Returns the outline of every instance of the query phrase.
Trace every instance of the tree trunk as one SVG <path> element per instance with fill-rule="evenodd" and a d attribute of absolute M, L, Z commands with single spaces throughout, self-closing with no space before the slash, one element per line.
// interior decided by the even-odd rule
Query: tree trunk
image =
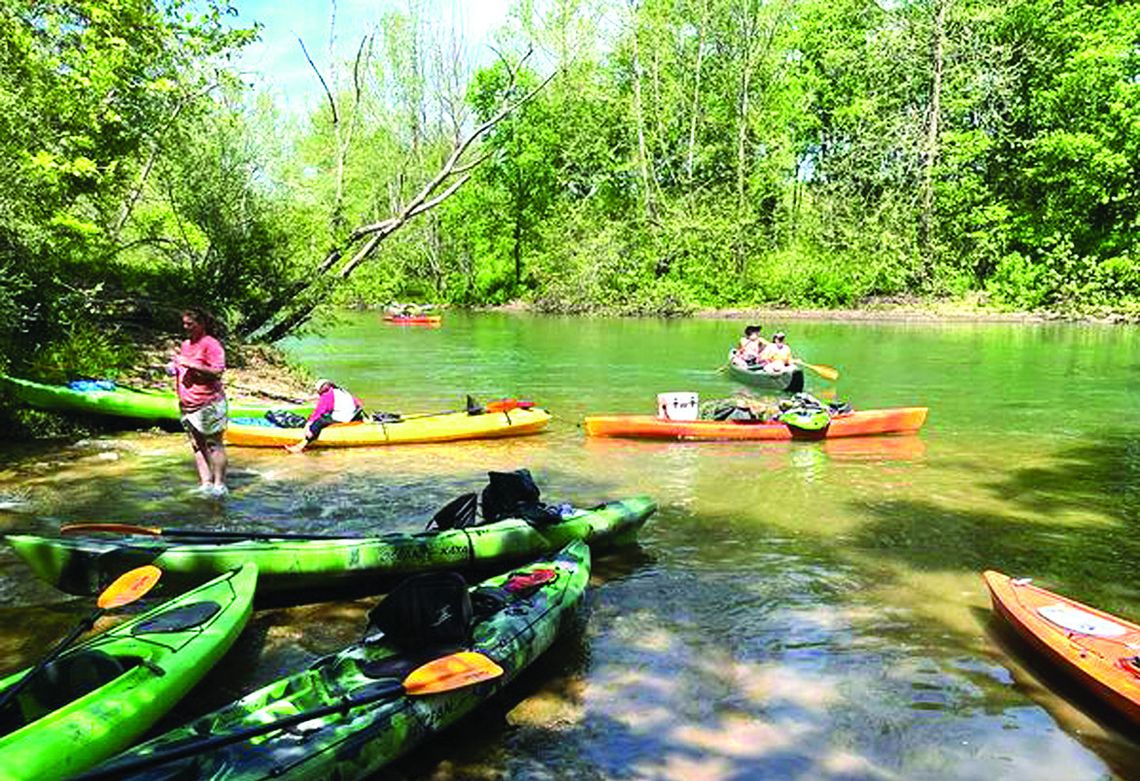
<path fill-rule="evenodd" d="M 936 8 L 931 43 L 932 77 L 930 104 L 925 146 L 921 196 L 921 209 L 919 231 L 919 246 L 923 259 L 922 275 L 925 282 L 930 282 L 934 274 L 934 253 L 932 239 L 934 215 L 934 172 L 939 152 L 940 110 L 944 61 L 945 29 L 945 16 L 950 0 L 939 0 Z"/>
<path fill-rule="evenodd" d="M 645 125 L 641 85 L 642 73 L 638 41 L 639 24 L 635 0 L 629 0 L 630 15 L 632 24 L 632 70 L 633 109 L 638 145 L 638 163 L 643 192 L 643 208 L 646 219 L 652 221 L 655 213 L 653 200 L 654 196 L 650 173 L 649 155 L 645 135 Z"/>
<path fill-rule="evenodd" d="M 452 196 L 471 176 L 471 171 L 488 156 L 484 154 L 460 166 L 460 161 L 471 146 L 504 118 L 529 101 L 554 78 L 554 73 L 518 99 L 512 101 L 519 71 L 530 52 L 512 69 L 510 82 L 502 94 L 496 113 L 465 136 L 457 138 L 452 151 L 433 178 L 388 219 L 355 228 L 342 243 L 330 250 L 307 279 L 299 282 L 287 297 L 271 302 L 264 309 L 271 313 L 260 320 L 244 323 L 238 334 L 243 337 L 273 342 L 284 337 L 309 320 L 329 290 L 346 280 L 363 263 L 372 257 L 382 242 L 413 218 L 434 208 Z"/>

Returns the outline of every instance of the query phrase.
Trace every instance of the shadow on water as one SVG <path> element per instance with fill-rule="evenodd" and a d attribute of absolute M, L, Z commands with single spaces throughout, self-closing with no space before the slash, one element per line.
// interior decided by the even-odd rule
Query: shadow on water
<path fill-rule="evenodd" d="M 1055 456 L 1056 466 L 1015 469 L 993 482 L 983 481 L 984 485 L 998 496 L 1040 516 L 1049 517 L 1068 511 L 1098 513 L 1127 524 L 1140 520 L 1140 428 L 1122 432 L 1116 431 L 1061 450 Z"/>
<path fill-rule="evenodd" d="M 1003 621 L 987 611 L 986 615 L 978 617 L 984 622 L 987 637 L 1002 656 L 1000 660 L 1009 670 L 1015 691 L 1042 706 L 1060 726 L 1102 757 L 1123 777 L 1129 777 L 1140 757 L 1140 748 L 1130 736 L 1135 733 L 1135 725 L 1102 702 L 1047 660 Z"/>
<path fill-rule="evenodd" d="M 997 514 L 944 507 L 934 502 L 901 500 L 862 504 L 856 509 L 871 521 L 864 523 L 852 539 L 852 545 L 885 560 L 896 560 L 917 571 L 951 571 L 975 573 L 994 568 L 1018 576 L 1030 576 L 1050 583 L 1049 587 L 1107 610 L 1140 617 L 1140 591 L 1135 584 L 1136 563 L 1140 560 L 1140 540 L 1135 533 L 1140 481 L 1140 430 L 1088 440 L 1058 452 L 1055 466 L 1014 468 L 997 480 L 985 479 L 986 471 L 979 469 L 981 486 L 1013 507 L 1013 513 Z"/>

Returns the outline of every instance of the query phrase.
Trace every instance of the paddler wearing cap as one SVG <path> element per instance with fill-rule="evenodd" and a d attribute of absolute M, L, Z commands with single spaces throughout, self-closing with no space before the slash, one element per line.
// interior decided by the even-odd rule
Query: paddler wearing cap
<path fill-rule="evenodd" d="M 785 342 L 786 334 L 780 330 L 773 334 L 772 339 L 763 349 L 760 354 L 760 363 L 767 371 L 783 371 L 791 367 L 794 361 L 791 349 Z"/>
<path fill-rule="evenodd" d="M 286 450 L 292 453 L 300 453 L 310 444 L 319 437 L 321 431 L 330 424 L 352 422 L 362 420 L 364 416 L 363 404 L 360 400 L 328 379 L 320 378 L 314 384 L 314 388 L 318 394 L 318 400 L 313 412 L 309 417 L 304 428 L 304 438 L 295 444 L 286 446 Z"/>

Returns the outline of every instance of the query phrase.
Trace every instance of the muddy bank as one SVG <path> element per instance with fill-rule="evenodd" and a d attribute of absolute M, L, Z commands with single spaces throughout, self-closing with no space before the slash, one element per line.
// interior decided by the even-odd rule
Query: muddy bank
<path fill-rule="evenodd" d="M 858 308 L 836 309 L 814 308 L 785 308 L 768 306 L 717 308 L 699 308 L 687 316 L 699 318 L 768 321 L 806 320 L 888 322 L 939 322 L 1016 323 L 1023 324 L 1061 322 L 1113 325 L 1140 323 L 1140 316 L 1118 312 L 1087 313 L 1081 314 L 1053 312 L 1003 311 L 990 308 L 980 301 L 923 302 L 917 299 L 895 300 L 871 301 Z M 480 311 L 537 312 L 543 311 L 529 302 L 517 301 L 493 307 L 478 308 Z M 594 314 L 601 316 L 616 314 L 600 310 Z"/>

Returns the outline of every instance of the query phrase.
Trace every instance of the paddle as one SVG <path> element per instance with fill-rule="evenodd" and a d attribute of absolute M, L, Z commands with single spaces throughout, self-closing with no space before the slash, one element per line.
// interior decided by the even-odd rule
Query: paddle
<path fill-rule="evenodd" d="M 64 535 L 100 532 L 173 537 L 233 539 L 288 539 L 305 540 L 342 539 L 345 535 L 331 535 L 273 532 L 217 531 L 208 530 L 174 529 L 118 523 L 94 522 L 67 524 L 60 526 L 60 533 Z"/>
<path fill-rule="evenodd" d="M 291 396 L 274 393 L 263 389 L 244 386 L 230 383 L 230 387 L 235 390 L 266 398 L 290 403 L 296 405 L 308 403 L 305 399 L 298 398 Z"/>
<path fill-rule="evenodd" d="M 833 381 L 839 378 L 839 374 L 838 370 L 831 366 L 827 365 L 820 365 L 807 363 L 799 359 L 795 359 L 794 362 L 813 371 L 825 379 Z"/>
<path fill-rule="evenodd" d="M 528 401 L 521 401 L 514 399 L 504 399 L 487 402 L 487 404 L 482 406 L 476 404 L 468 397 L 468 406 L 462 410 L 449 410 L 438 412 L 407 415 L 401 415 L 400 421 L 448 415 L 465 412 L 469 415 L 474 415 L 497 412 L 505 412 L 516 409 L 529 409 L 535 406 L 534 402 Z"/>
<path fill-rule="evenodd" d="M 315 708 L 262 724 L 181 744 L 168 750 L 112 762 L 91 772 L 76 777 L 73 781 L 90 781 L 123 777 L 135 771 L 207 752 L 217 748 L 325 716 L 345 712 L 350 709 L 403 695 L 422 696 L 455 690 L 500 677 L 505 671 L 490 658 L 478 652 L 463 651 L 433 660 L 415 669 L 402 681 L 379 682 L 364 688 L 355 696 L 344 696 L 335 704 Z"/>
<path fill-rule="evenodd" d="M 106 610 L 126 605 L 140 598 L 152 589 L 161 575 L 161 570 L 152 565 L 145 565 L 122 574 L 100 594 L 97 600 L 97 608 L 85 618 L 23 677 L 0 695 L 0 710 L 27 686 L 29 682 L 76 641 L 80 635 L 92 628 L 97 620 Z"/>

